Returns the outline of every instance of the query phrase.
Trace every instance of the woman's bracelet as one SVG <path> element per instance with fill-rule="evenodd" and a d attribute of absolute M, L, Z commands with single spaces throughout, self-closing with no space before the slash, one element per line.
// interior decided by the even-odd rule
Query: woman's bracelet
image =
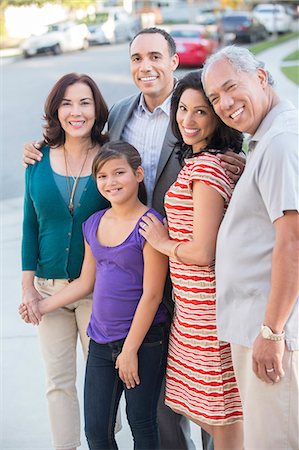
<path fill-rule="evenodd" d="M 178 249 L 183 243 L 184 242 L 179 242 L 179 244 L 178 242 L 174 248 L 173 253 L 173 254 L 175 258 L 178 262 L 183 263 L 183 262 L 179 256 L 178 255 Z"/>

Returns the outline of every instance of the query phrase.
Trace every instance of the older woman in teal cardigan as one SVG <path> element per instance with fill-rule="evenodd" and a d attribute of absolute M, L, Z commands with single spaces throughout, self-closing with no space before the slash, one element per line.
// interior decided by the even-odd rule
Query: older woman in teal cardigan
<path fill-rule="evenodd" d="M 29 167 L 26 171 L 22 249 L 22 300 L 27 306 L 29 314 L 28 321 L 38 324 L 38 334 L 46 371 L 46 384 L 48 405 L 54 449 L 75 450 L 80 444 L 80 421 L 79 406 L 76 389 L 76 356 L 77 338 L 79 334 L 85 356 L 88 350 L 88 338 L 86 331 L 91 312 L 91 296 L 46 315 L 41 319 L 36 306 L 37 301 L 58 291 L 79 276 L 84 254 L 84 243 L 82 229 L 82 223 L 93 213 L 108 206 L 107 202 L 99 193 L 91 174 L 92 161 L 101 145 L 107 138 L 102 132 L 108 116 L 107 106 L 95 82 L 89 76 L 72 73 L 64 76 L 55 84 L 48 96 L 45 106 L 45 125 L 43 155 L 42 161 Z"/>

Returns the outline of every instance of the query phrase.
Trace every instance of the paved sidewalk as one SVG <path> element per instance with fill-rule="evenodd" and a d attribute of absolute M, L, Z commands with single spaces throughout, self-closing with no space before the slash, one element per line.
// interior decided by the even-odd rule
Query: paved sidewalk
<path fill-rule="evenodd" d="M 0 202 L 0 209 L 1 289 L 1 371 L 1 395 L 0 450 L 52 450 L 46 405 L 43 367 L 37 341 L 36 328 L 22 322 L 17 313 L 17 308 L 21 298 L 20 283 L 21 276 L 20 259 L 20 249 L 22 210 L 22 197 Z M 279 69 L 279 61 L 298 47 L 294 40 L 259 55 L 259 59 L 266 61 L 266 66 L 271 72 L 276 80 L 277 90 L 281 97 L 290 99 L 298 105 L 298 86 L 286 79 Z M 132 441 L 129 429 L 125 419 L 124 406 L 122 402 L 123 429 L 117 436 L 120 450 L 127 450 L 132 449 Z M 78 352 L 78 392 L 82 393 L 83 388 L 84 364 L 81 352 Z M 192 433 L 197 446 L 197 450 L 201 450 L 199 428 L 192 426 Z M 82 450 L 87 450 L 87 446 L 82 432 Z"/>
<path fill-rule="evenodd" d="M 275 88 L 277 92 L 281 98 L 289 99 L 298 108 L 299 97 L 299 93 L 298 86 L 293 82 L 286 77 L 281 70 L 281 66 L 285 64 L 282 59 L 294 51 L 298 49 L 298 41 L 296 38 L 295 40 L 289 41 L 258 54 L 257 58 L 265 62 L 265 65 L 273 77 L 275 82 Z M 298 61 L 292 61 L 292 65 L 298 64 Z"/>
<path fill-rule="evenodd" d="M 20 49 L 18 48 L 12 48 L 10 49 L 0 49 L 0 67 L 11 63 L 15 61 L 16 59 L 21 57 L 22 55 L 22 53 Z"/>

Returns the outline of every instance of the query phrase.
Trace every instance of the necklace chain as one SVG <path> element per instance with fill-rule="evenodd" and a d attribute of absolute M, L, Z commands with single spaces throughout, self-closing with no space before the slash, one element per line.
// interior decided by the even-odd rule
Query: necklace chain
<path fill-rule="evenodd" d="M 75 176 L 71 173 L 71 169 L 67 161 L 66 151 L 67 153 L 67 151 L 64 145 L 63 146 L 64 157 L 65 163 L 66 177 L 67 181 L 67 185 L 69 196 L 69 203 L 68 208 L 71 215 L 73 215 L 74 211 L 74 198 L 75 194 L 81 174 L 85 165 L 90 148 L 87 149 L 86 154 L 79 172 L 77 176 Z M 68 171 L 68 166 L 70 170 L 70 173 L 74 181 L 74 183 L 72 189 L 71 189 L 69 176 Z"/>

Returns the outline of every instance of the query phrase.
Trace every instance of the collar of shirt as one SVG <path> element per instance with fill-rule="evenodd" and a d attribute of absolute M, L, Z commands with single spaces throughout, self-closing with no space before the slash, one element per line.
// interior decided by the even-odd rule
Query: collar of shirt
<path fill-rule="evenodd" d="M 250 137 L 249 142 L 249 151 L 253 151 L 258 143 L 271 126 L 276 117 L 283 112 L 290 110 L 294 110 L 295 109 L 294 105 L 290 102 L 286 100 L 281 100 L 272 108 L 264 118 L 257 129 L 253 136 Z"/>
<path fill-rule="evenodd" d="M 248 142 L 248 151 L 249 153 L 253 152 L 255 148 L 258 141 L 256 140 L 250 139 Z"/>
<path fill-rule="evenodd" d="M 141 116 L 146 113 L 149 117 L 152 117 L 161 112 L 163 112 L 167 115 L 168 119 L 170 115 L 170 109 L 171 97 L 172 95 L 168 96 L 164 102 L 153 110 L 153 112 L 150 112 L 145 102 L 144 96 L 145 95 L 141 94 L 137 110 L 138 115 Z"/>

